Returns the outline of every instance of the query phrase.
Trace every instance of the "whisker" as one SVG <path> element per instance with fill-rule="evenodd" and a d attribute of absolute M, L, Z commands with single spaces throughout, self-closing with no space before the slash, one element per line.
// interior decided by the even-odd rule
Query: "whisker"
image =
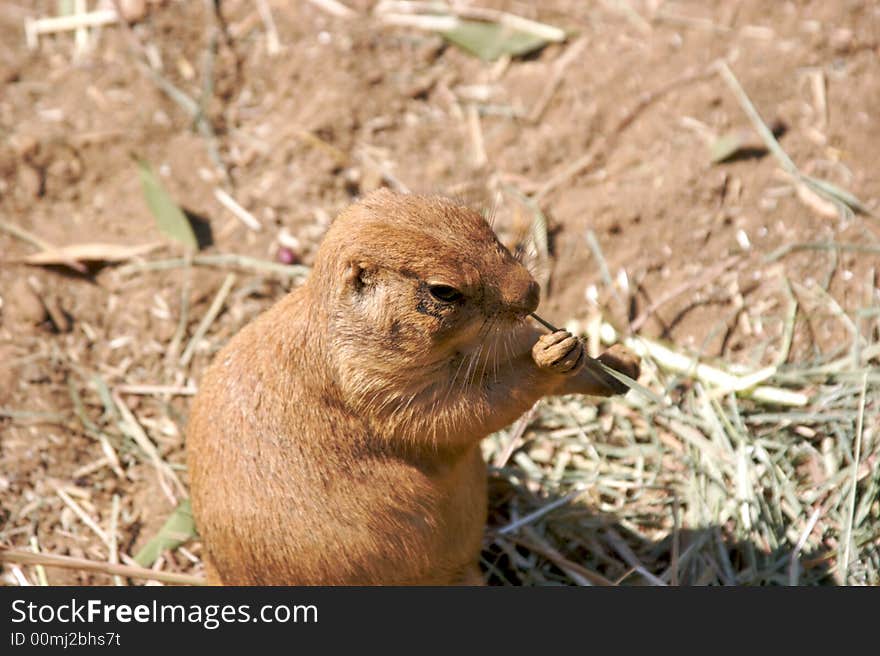
<path fill-rule="evenodd" d="M 462 381 L 462 392 L 463 394 L 467 392 L 470 384 L 472 384 L 472 378 L 471 378 L 475 365 L 479 358 L 482 348 L 482 342 L 488 318 L 484 318 L 477 333 L 477 338 L 480 348 L 477 350 L 472 350 L 468 360 L 468 365 L 465 371 L 465 375 Z"/>
<path fill-rule="evenodd" d="M 478 361 L 483 349 L 483 345 L 481 342 L 477 350 L 476 350 L 471 358 L 469 366 L 466 373 L 465 382 L 466 386 L 465 391 L 469 392 L 474 383 L 473 377 L 476 372 L 476 369 L 478 365 Z"/>
<path fill-rule="evenodd" d="M 483 361 L 483 365 L 480 377 L 481 384 L 484 384 L 486 374 L 488 367 L 490 355 L 494 355 L 494 339 L 490 338 L 490 336 L 495 330 L 498 324 L 498 315 L 494 314 L 489 318 L 489 323 L 483 343 L 487 346 L 486 356 Z"/>
<path fill-rule="evenodd" d="M 478 380 L 482 384 L 485 374 L 487 362 L 487 358 L 483 360 L 482 356 L 486 348 L 489 334 L 493 327 L 496 315 L 493 315 L 484 319 L 478 334 L 478 339 L 480 343 L 478 355 L 475 368 L 473 373 L 476 374 L 481 358 L 483 367 L 477 379 L 470 381 L 475 384 Z"/>
<path fill-rule="evenodd" d="M 499 348 L 499 338 L 503 336 L 501 329 L 500 323 L 497 323 L 495 333 L 492 340 L 493 346 L 493 383 L 498 384 L 498 361 L 500 349 Z"/>
<path fill-rule="evenodd" d="M 449 384 L 445 398 L 448 401 L 451 393 L 453 389 L 459 374 L 462 370 L 462 368 L 467 359 L 467 357 L 462 353 L 459 364 Z"/>

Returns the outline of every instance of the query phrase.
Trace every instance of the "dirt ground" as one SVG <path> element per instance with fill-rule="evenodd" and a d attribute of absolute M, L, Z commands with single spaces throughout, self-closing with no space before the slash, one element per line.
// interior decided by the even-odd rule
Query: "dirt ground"
<path fill-rule="evenodd" d="M 549 256 L 540 272 L 546 283 L 540 313 L 555 324 L 588 319 L 597 307 L 620 329 L 663 339 L 684 350 L 753 368 L 773 363 L 780 353 L 790 293 L 800 303 L 788 362 L 817 362 L 847 349 L 853 327 L 840 317 L 877 304 L 880 236 L 880 116 L 880 4 L 866 1 L 786 1 L 476 2 L 571 30 L 570 38 L 526 57 L 486 63 L 454 47 L 434 32 L 382 24 L 369 0 L 347 1 L 358 17 L 336 18 L 309 1 L 267 0 L 279 42 L 253 2 L 225 0 L 220 20 L 201 1 L 148 1 L 146 16 L 128 28 L 113 24 L 91 33 L 89 47 L 77 54 L 72 32 L 41 37 L 37 49 L 27 48 L 25 19 L 55 14 L 55 1 L 1 0 L 0 16 L 0 218 L 52 245 L 92 242 L 160 245 L 135 262 L 177 257 L 181 251 L 158 230 L 144 199 L 133 156 L 148 161 L 199 228 L 204 254 L 231 253 L 308 265 L 328 221 L 359 195 L 381 186 L 449 195 L 494 212 L 499 233 L 510 243 L 531 227 L 537 206 L 546 218 Z M 208 267 L 156 270 L 94 265 L 86 273 L 19 262 L 40 248 L 5 229 L 0 240 L 0 544 L 54 553 L 107 561 L 109 545 L 84 526 L 58 488 L 105 528 L 118 496 L 118 552 L 132 555 L 156 532 L 173 507 L 150 462 L 118 430 L 95 376 L 119 396 L 185 482 L 183 430 L 189 398 L 211 356 L 228 337 L 286 291 L 292 280 L 251 270 L 240 270 L 223 309 L 184 367 L 178 361 L 229 271 Z M 709 145 L 735 130 L 749 130 L 749 118 L 711 63 L 724 58 L 797 167 L 853 193 L 876 215 L 840 214 L 795 185 L 753 133 L 735 157 L 713 164 Z M 144 62 L 192 99 L 206 98 L 202 123 L 165 92 Z M 168 570 L 200 573 L 199 544 L 194 540 L 161 563 Z M 106 575 L 48 568 L 49 583 L 111 583 Z M 215 195 L 222 188 L 258 220 L 261 230 L 248 228 Z M 830 242 L 873 248 L 875 252 L 817 247 L 779 254 L 780 247 Z M 89 423 L 104 427 L 118 467 Z M 171 386 L 175 392 L 141 393 L 137 385 Z M 867 316 L 854 327 L 870 335 L 876 320 Z"/>

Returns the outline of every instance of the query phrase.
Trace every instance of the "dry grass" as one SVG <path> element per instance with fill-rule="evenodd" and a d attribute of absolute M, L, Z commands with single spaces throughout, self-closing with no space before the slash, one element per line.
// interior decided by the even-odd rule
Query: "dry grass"
<path fill-rule="evenodd" d="M 880 377 L 870 365 L 880 354 L 880 345 L 858 338 L 837 359 L 779 365 L 760 385 L 806 395 L 805 407 L 766 404 L 753 399 L 754 386 L 733 391 L 668 360 L 656 360 L 645 350 L 641 383 L 654 392 L 649 398 L 638 391 L 594 405 L 576 397 L 545 399 L 520 423 L 485 440 L 484 454 L 492 466 L 492 512 L 483 561 L 491 582 L 506 584 L 875 584 L 880 583 L 880 447 L 878 418 Z M 170 401 L 175 394 L 190 395 L 194 388 L 187 366 L 196 349 L 206 355 L 217 350 L 232 331 L 215 321 L 223 303 L 231 299 L 239 323 L 247 314 L 233 274 L 227 275 L 180 358 L 166 364 L 165 380 L 179 381 L 178 386 L 139 387 L 133 375 L 146 361 L 113 377 L 113 392 L 101 372 L 83 371 L 62 353 L 35 353 L 35 357 L 54 357 L 67 372 L 73 412 L 52 415 L 20 409 L 0 408 L 0 417 L 19 426 L 53 424 L 63 430 L 84 433 L 100 443 L 105 456 L 78 472 L 97 486 L 101 477 L 129 480 L 149 465 L 169 500 L 177 502 L 185 495 L 172 465 L 163 460 L 158 447 L 171 436 L 178 439 L 181 420 Z M 61 524 L 74 535 L 100 538 L 84 554 L 112 563 L 114 550 L 107 529 L 110 507 L 101 508 L 79 489 L 54 483 L 50 489 L 74 514 Z M 184 548 L 184 557 L 167 552 L 153 566 L 166 573 L 199 571 L 198 558 Z M 19 558 L 5 576 L 10 583 L 41 580 L 35 561 Z M 14 522 L 0 536 L 2 543 L 36 542 Z M 124 391 L 153 399 L 136 417 L 122 397 Z M 132 572 L 109 564 L 103 572 L 125 576 Z M 28 504 L 53 504 L 52 499 L 33 495 Z M 644 341 L 636 335 L 629 338 L 633 347 Z"/>
<path fill-rule="evenodd" d="M 849 356 L 823 365 L 786 365 L 766 382 L 809 390 L 810 403 L 804 408 L 769 407 L 731 392 L 721 395 L 692 377 L 670 374 L 649 359 L 645 365 L 651 389 L 670 400 L 660 406 L 631 391 L 628 396 L 591 407 L 574 397 L 541 401 L 510 464 L 493 470 L 501 488 L 486 563 L 494 580 L 515 583 L 580 583 L 580 568 L 616 583 L 665 584 L 880 584 L 880 504 L 878 500 L 878 378 L 864 361 Z M 507 436 L 501 433 L 486 441 L 485 451 L 490 461 L 507 446 Z"/>
<path fill-rule="evenodd" d="M 601 318 L 629 306 L 634 294 L 626 274 L 613 276 L 592 232 L 587 241 L 607 305 L 593 308 L 592 318 L 569 326 L 585 335 L 594 352 L 601 343 L 621 338 L 643 355 L 642 389 L 601 403 L 570 397 L 541 400 L 519 423 L 484 440 L 484 453 L 491 469 L 491 511 L 482 561 L 489 583 L 510 585 L 880 584 L 880 349 L 876 293 L 853 312 L 823 286 L 786 281 L 777 304 L 737 308 L 741 322 L 779 325 L 779 340 L 752 344 L 759 353 L 751 370 L 726 362 L 709 362 L 679 345 L 648 339 L 638 330 L 661 305 L 725 277 L 742 264 L 736 256 L 658 299 L 617 336 Z M 104 273 L 108 312 L 124 312 L 126 294 L 137 285 L 157 290 L 152 313 L 177 325 L 168 339 L 152 334 L 111 334 L 101 326 L 84 323 L 64 338 L 25 337 L 30 352 L 11 365 L 50 371 L 39 404 L 0 408 L 4 447 L 11 450 L 39 437 L 61 451 L 91 454 L 87 462 L 74 461 L 68 480 L 44 479 L 12 496 L 9 482 L 0 472 L 2 581 L 14 585 L 55 583 L 56 566 L 84 573 L 78 580 L 103 584 L 196 583 L 202 573 L 199 539 L 176 533 L 149 563 L 135 551 L 135 540 L 143 541 L 143 504 L 172 509 L 186 499 L 182 448 L 187 402 L 197 388 L 199 372 L 224 342 L 277 296 L 308 274 L 308 266 L 282 264 L 238 253 L 203 253 L 183 256 L 169 248 L 152 259 L 137 259 Z M 531 230 L 540 259 L 549 257 L 543 202 L 578 176 L 593 172 L 647 107 L 673 90 L 715 74 L 715 68 L 697 68 L 631 101 L 604 137 L 598 139 L 578 158 L 563 163 L 541 183 L 510 185 L 490 176 L 485 193 L 502 197 L 505 189 L 535 215 Z M 130 48 L 138 66 L 192 119 L 223 179 L 227 174 L 216 135 L 201 106 L 150 68 L 148 45 L 129 30 Z M 791 345 L 796 332 L 809 342 L 813 320 L 838 321 L 848 338 L 835 352 L 793 362 Z M 305 130 L 299 137 L 316 149 L 329 151 L 347 164 L 356 159 L 388 186 L 406 188 L 382 153 L 363 144 L 352 157 Z M 792 176 L 848 215 L 865 207 L 848 193 L 802 173 L 774 141 L 767 146 Z M 801 250 L 877 254 L 876 245 L 829 242 L 791 243 L 765 257 L 770 264 Z M 456 102 L 463 134 L 471 135 L 473 157 L 487 164 L 478 105 Z M 539 122 L 571 61 L 563 56 L 550 71 L 549 82 L 530 115 Z M 256 232 L 264 226 L 219 187 L 223 204 Z M 4 220 L 0 228 L 33 247 L 48 248 L 40 237 Z M 268 3 L 259 3 L 260 19 L 276 43 L 279 36 Z M 191 305 L 194 279 L 201 275 L 211 289 L 199 303 Z M 35 289 L 56 325 L 66 319 L 51 310 L 51 289 Z M 333 15 L 348 15 L 344 3 L 312 0 Z M 653 28 L 640 14 L 625 12 L 639 34 Z M 747 96 L 725 65 L 721 74 L 741 100 Z M 173 271 L 173 306 L 158 293 Z M 214 38 L 205 59 L 211 62 L 217 46 Z M 772 366 L 756 366 L 769 352 Z M 657 15 L 654 27 L 675 17 Z M 70 558 L 43 551 L 63 548 Z"/>

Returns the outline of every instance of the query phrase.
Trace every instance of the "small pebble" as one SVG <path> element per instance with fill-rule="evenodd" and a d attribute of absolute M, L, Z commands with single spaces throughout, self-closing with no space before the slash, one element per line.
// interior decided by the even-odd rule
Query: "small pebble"
<path fill-rule="evenodd" d="M 119 0 L 119 9 L 124 20 L 130 23 L 134 23 L 143 19 L 146 15 L 146 0 Z"/>
<path fill-rule="evenodd" d="M 283 246 L 278 249 L 276 256 L 277 261 L 286 265 L 291 265 L 297 263 L 299 258 L 293 250 Z"/>

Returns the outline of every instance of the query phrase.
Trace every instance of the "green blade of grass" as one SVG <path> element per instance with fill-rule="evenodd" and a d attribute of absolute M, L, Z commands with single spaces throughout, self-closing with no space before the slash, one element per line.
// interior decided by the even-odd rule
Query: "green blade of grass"
<path fill-rule="evenodd" d="M 527 54 L 545 46 L 548 42 L 544 38 L 497 23 L 467 20 L 461 20 L 456 28 L 441 33 L 443 37 L 460 48 L 486 61 L 492 61 L 506 55 L 513 57 Z"/>
<path fill-rule="evenodd" d="M 776 158 L 786 171 L 821 195 L 830 200 L 840 207 L 867 215 L 873 215 L 862 202 L 852 194 L 826 181 L 803 174 L 793 161 L 780 145 L 770 129 L 761 117 L 757 109 L 725 61 L 720 61 L 717 65 L 717 69 L 722 77 L 736 97 L 740 105 L 754 126 L 765 145 Z"/>
<path fill-rule="evenodd" d="M 710 157 L 712 163 L 719 163 L 723 162 L 741 150 L 748 136 L 741 129 L 718 137 L 710 146 Z"/>
<path fill-rule="evenodd" d="M 617 380 L 630 389 L 634 389 L 641 395 L 659 406 L 664 407 L 668 405 L 667 401 L 649 389 L 628 376 L 606 365 L 598 360 L 594 360 L 606 374 Z"/>
<path fill-rule="evenodd" d="M 174 201 L 148 163 L 142 160 L 137 160 L 138 169 L 146 202 L 157 223 L 157 227 L 165 234 L 177 241 L 190 250 L 198 250 L 198 243 L 191 224 L 177 203 Z"/>
<path fill-rule="evenodd" d="M 179 504 L 156 535 L 137 553 L 134 559 L 139 565 L 149 568 L 164 550 L 175 548 L 196 536 L 196 530 L 191 508 L 190 500 L 186 499 Z"/>

